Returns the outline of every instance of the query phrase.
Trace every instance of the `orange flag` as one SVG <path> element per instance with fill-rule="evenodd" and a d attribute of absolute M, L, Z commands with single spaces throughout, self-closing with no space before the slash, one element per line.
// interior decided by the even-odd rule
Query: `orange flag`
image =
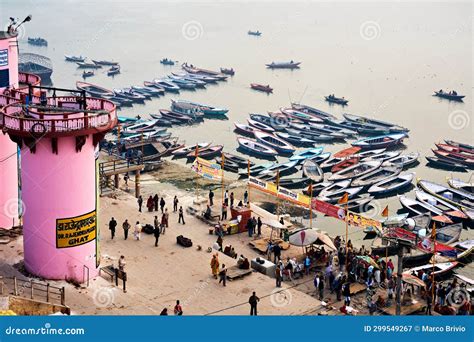
<path fill-rule="evenodd" d="M 200 145 L 196 144 L 195 155 L 196 159 L 198 157 L 199 153 L 199 146 Z"/>
<path fill-rule="evenodd" d="M 309 195 L 312 196 L 313 188 L 312 183 L 310 183 L 309 187 L 308 185 L 308 190 L 307 190 Z"/>
<path fill-rule="evenodd" d="M 345 204 L 347 203 L 349 198 L 349 194 L 347 192 L 338 200 L 338 204 Z"/>
<path fill-rule="evenodd" d="M 389 215 L 388 205 L 387 205 L 382 212 L 381 216 L 382 215 L 384 217 L 388 217 Z"/>

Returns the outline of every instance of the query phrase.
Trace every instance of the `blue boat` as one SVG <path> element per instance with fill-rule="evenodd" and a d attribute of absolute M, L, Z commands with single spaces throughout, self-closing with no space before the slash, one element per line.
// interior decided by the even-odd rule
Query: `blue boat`
<path fill-rule="evenodd" d="M 209 116 L 219 116 L 217 117 L 225 116 L 229 110 L 224 108 L 215 107 L 210 105 L 203 104 L 185 100 L 179 99 L 177 100 L 172 100 L 172 102 L 178 103 L 182 103 L 194 106 L 204 113 L 204 115 Z"/>
<path fill-rule="evenodd" d="M 152 81 L 158 86 L 164 89 L 169 92 L 174 92 L 178 93 L 180 89 L 180 87 L 174 83 L 168 80 L 167 80 L 156 79 Z"/>
<path fill-rule="evenodd" d="M 180 88 L 185 89 L 191 90 L 195 90 L 196 86 L 196 84 L 185 80 L 183 79 L 176 78 L 169 81 L 179 86 Z"/>
<path fill-rule="evenodd" d="M 323 150 L 323 147 L 317 147 L 315 148 L 307 149 L 289 158 L 290 161 L 298 161 L 296 162 L 301 163 L 303 162 L 307 159 L 311 159 L 321 154 Z"/>
<path fill-rule="evenodd" d="M 164 58 L 160 60 L 160 63 L 164 65 L 175 65 L 175 62 L 167 58 Z"/>

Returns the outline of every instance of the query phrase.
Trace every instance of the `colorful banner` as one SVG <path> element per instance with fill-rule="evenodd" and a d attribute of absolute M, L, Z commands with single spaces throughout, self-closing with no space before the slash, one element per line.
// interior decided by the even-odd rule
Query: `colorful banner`
<path fill-rule="evenodd" d="M 223 176 L 223 172 L 221 168 L 221 165 L 204 159 L 197 157 L 191 166 L 192 170 L 204 178 L 211 180 L 221 181 Z"/>
<path fill-rule="evenodd" d="M 380 230 L 382 229 L 382 225 L 380 221 L 362 216 L 359 214 L 349 211 L 349 213 L 347 219 L 349 225 L 353 227 L 362 228 L 364 229 L 370 227 L 376 228 Z"/>
<path fill-rule="evenodd" d="M 56 248 L 66 248 L 78 246 L 87 243 L 96 239 L 97 231 L 96 212 L 95 210 L 86 214 L 70 218 L 56 219 Z"/>
<path fill-rule="evenodd" d="M 324 214 L 341 220 L 345 220 L 345 210 L 342 208 L 326 202 L 317 199 L 313 199 L 312 202 L 312 208 L 315 210 Z"/>
<path fill-rule="evenodd" d="M 249 177 L 249 186 L 278 197 L 278 198 L 292 202 L 296 204 L 304 207 L 309 208 L 310 202 L 310 197 L 300 193 L 297 193 L 282 187 L 278 187 L 275 183 L 263 181 L 255 177 Z"/>

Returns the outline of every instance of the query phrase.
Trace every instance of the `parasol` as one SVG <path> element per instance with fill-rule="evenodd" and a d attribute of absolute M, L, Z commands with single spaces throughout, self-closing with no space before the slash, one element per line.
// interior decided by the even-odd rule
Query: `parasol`
<path fill-rule="evenodd" d="M 291 245 L 304 247 L 312 244 L 318 240 L 318 239 L 321 234 L 316 231 L 317 230 L 309 229 L 304 229 L 296 232 L 289 236 L 289 242 Z"/>

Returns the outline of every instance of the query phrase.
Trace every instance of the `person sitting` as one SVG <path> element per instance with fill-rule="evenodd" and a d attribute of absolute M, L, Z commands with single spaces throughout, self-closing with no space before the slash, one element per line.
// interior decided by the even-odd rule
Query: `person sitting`
<path fill-rule="evenodd" d="M 238 207 L 242 207 L 243 205 L 243 203 L 241 199 L 238 203 Z"/>
<path fill-rule="evenodd" d="M 204 219 L 205 217 L 208 221 L 209 220 L 211 219 L 211 209 L 209 205 L 208 204 L 206 210 L 204 214 Z"/>
<path fill-rule="evenodd" d="M 241 254 L 237 263 L 239 269 L 250 269 L 250 264 L 248 258 L 247 258 L 242 255 Z"/>
<path fill-rule="evenodd" d="M 290 280 L 294 280 L 292 279 L 293 269 L 293 264 L 290 259 L 289 257 L 287 260 L 287 262 L 283 270 L 283 274 L 284 278 L 285 276 Z"/>

